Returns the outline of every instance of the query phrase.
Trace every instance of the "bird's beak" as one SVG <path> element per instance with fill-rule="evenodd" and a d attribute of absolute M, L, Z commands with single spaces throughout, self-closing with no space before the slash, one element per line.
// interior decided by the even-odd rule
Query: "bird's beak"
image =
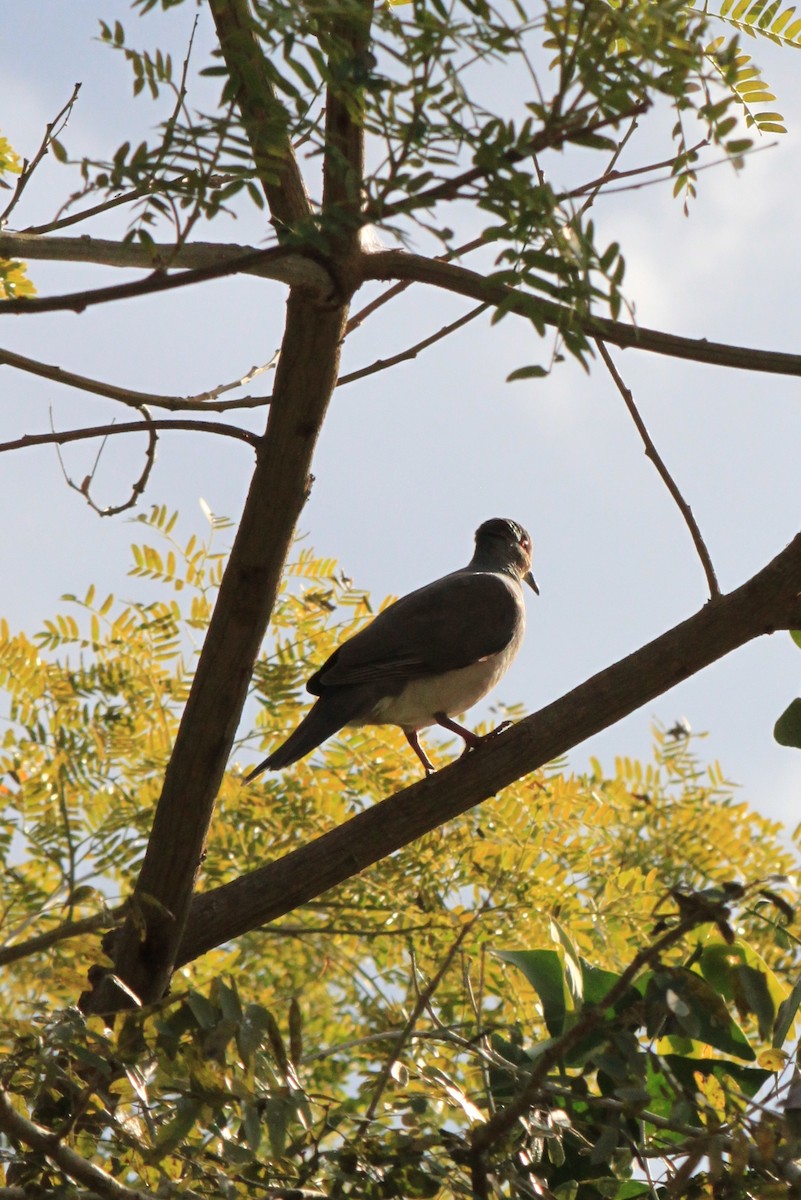
<path fill-rule="evenodd" d="M 539 595 L 539 588 L 530 570 L 523 577 L 524 581 L 534 590 L 537 595 Z"/>

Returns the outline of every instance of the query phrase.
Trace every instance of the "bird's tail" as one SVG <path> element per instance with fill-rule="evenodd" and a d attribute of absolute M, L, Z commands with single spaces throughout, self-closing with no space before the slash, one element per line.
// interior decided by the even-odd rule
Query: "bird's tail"
<path fill-rule="evenodd" d="M 286 741 L 275 750 L 246 776 L 243 782 L 249 783 L 265 770 L 279 770 L 300 760 L 351 720 L 362 705 L 355 703 L 357 696 L 333 697 L 326 695 L 317 701 Z M 341 702 L 346 699 L 350 701 L 349 705 Z"/>

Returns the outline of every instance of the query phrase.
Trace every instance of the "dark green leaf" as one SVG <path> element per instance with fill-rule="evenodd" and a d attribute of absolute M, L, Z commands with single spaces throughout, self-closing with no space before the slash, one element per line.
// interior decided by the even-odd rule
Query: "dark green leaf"
<path fill-rule="evenodd" d="M 796 748 L 801 748 L 801 698 L 794 699 L 776 722 L 773 731 L 775 740 L 781 745 Z"/>
<path fill-rule="evenodd" d="M 548 371 L 543 367 L 539 365 L 532 365 L 516 369 L 507 376 L 506 382 L 516 381 L 526 379 L 547 377 Z"/>

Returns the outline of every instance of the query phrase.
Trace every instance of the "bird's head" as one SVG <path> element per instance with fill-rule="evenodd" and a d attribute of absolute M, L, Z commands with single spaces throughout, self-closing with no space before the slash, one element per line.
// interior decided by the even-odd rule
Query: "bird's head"
<path fill-rule="evenodd" d="M 512 520 L 504 518 L 494 518 L 484 522 L 476 531 L 476 558 L 491 567 L 511 571 L 521 580 L 529 584 L 538 595 L 539 589 L 531 572 L 531 566 L 533 549 L 530 536 L 524 528 Z"/>

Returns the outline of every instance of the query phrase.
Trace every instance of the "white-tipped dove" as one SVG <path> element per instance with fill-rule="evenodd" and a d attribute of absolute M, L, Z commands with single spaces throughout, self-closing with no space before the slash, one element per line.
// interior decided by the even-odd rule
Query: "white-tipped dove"
<path fill-rule="evenodd" d="M 247 783 L 266 769 L 278 770 L 298 761 L 345 725 L 398 724 L 428 773 L 435 770 L 418 741 L 418 731 L 437 724 L 461 736 L 469 750 L 482 739 L 451 719 L 477 703 L 501 679 L 519 650 L 525 630 L 525 609 L 521 585 L 523 581 L 539 592 L 531 572 L 532 544 L 528 533 L 514 521 L 498 518 L 485 521 L 475 533 L 475 552 L 468 565 L 404 596 L 376 616 L 372 622 L 339 647 L 307 682 L 307 690 L 319 698 L 289 738 L 246 776 Z"/>

